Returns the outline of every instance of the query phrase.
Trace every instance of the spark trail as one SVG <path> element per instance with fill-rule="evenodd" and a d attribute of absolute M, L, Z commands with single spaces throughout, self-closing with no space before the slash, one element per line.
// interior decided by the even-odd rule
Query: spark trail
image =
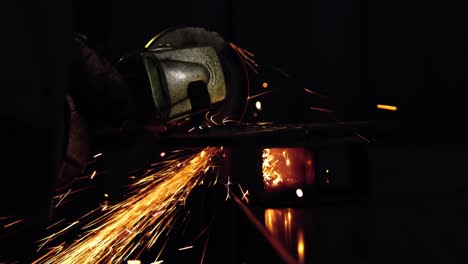
<path fill-rule="evenodd" d="M 190 193 L 203 179 L 206 174 L 213 166 L 212 158 L 220 152 L 220 148 L 209 147 L 199 153 L 185 158 L 168 161 L 161 169 L 142 178 L 132 186 L 133 191 L 127 199 L 118 204 L 109 207 L 103 215 L 83 226 L 84 234 L 69 244 L 63 244 L 51 248 L 33 263 L 121 263 L 129 259 L 136 259 L 146 250 L 152 247 L 160 238 L 164 237 L 172 228 L 178 217 L 183 211 L 183 204 Z M 45 242 L 57 237 L 57 233 L 45 238 Z"/>

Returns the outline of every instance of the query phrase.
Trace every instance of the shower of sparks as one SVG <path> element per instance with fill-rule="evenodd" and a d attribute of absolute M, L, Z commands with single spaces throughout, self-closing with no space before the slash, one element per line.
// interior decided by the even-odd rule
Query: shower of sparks
<path fill-rule="evenodd" d="M 104 214 L 83 226 L 84 233 L 74 241 L 69 244 L 62 244 L 52 248 L 33 263 L 121 263 L 130 258 L 137 259 L 145 250 L 150 248 L 162 237 L 171 231 L 183 210 L 180 210 L 189 194 L 200 182 L 213 165 L 212 158 L 220 152 L 220 148 L 209 147 L 197 154 L 183 158 L 165 162 L 163 168 L 148 174 L 132 185 L 134 190 L 128 198 L 120 203 L 109 206 Z M 65 232 L 80 221 L 76 221 L 57 233 L 43 239 L 43 241 L 50 241 Z"/>
<path fill-rule="evenodd" d="M 265 148 L 262 153 L 263 163 L 262 161 L 262 166 L 263 180 L 266 185 L 271 186 L 275 186 L 279 183 L 283 181 L 282 177 L 278 171 L 275 165 L 278 163 L 278 159 L 276 159 L 274 155 L 273 156 L 269 148 Z"/>

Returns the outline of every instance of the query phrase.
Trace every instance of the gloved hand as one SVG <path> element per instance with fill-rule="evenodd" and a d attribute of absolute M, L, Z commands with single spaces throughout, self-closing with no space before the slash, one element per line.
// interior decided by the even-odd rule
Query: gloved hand
<path fill-rule="evenodd" d="M 104 57 L 87 44 L 86 37 L 77 34 L 74 39 L 72 72 L 69 92 L 67 97 L 68 107 L 68 140 L 64 154 L 62 170 L 58 179 L 56 191 L 59 192 L 65 190 L 73 182 L 73 178 L 81 174 L 86 168 L 92 152 L 99 148 L 100 151 L 123 144 L 142 134 L 150 134 L 155 138 L 166 131 L 166 127 L 156 119 L 151 119 L 145 108 L 140 107 L 144 87 L 136 87 L 130 86 L 128 81 L 117 68 Z"/>

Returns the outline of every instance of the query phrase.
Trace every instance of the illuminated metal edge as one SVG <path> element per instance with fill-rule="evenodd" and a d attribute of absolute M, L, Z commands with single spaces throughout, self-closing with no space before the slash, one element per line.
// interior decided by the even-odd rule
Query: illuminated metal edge
<path fill-rule="evenodd" d="M 363 122 L 349 122 L 317 123 L 256 125 L 248 124 L 207 128 L 200 130 L 196 129 L 189 132 L 174 131 L 162 135 L 156 140 L 156 144 L 164 148 L 219 146 L 224 146 L 234 154 L 230 156 L 231 168 L 231 178 L 249 190 L 251 194 L 250 205 L 256 205 L 274 207 L 287 207 L 308 206 L 314 204 L 341 204 L 348 202 L 364 201 L 368 194 L 369 186 L 367 158 L 367 148 L 370 143 L 374 143 L 373 138 L 391 133 L 398 123 L 375 121 L 365 121 Z M 297 147 L 311 149 L 315 154 L 330 148 L 337 148 L 349 153 L 352 170 L 349 175 L 351 184 L 346 186 L 328 185 L 307 185 L 300 187 L 304 192 L 304 197 L 298 199 L 294 188 L 271 192 L 264 191 L 261 175 L 261 149 L 273 147 Z M 363 137 L 369 137 L 367 142 Z"/>
<path fill-rule="evenodd" d="M 338 144 L 368 143 L 368 141 L 358 134 L 372 129 L 373 124 L 366 122 L 351 122 L 349 123 L 317 123 L 261 125 L 248 124 L 242 125 L 222 126 L 200 129 L 194 129 L 190 132 L 175 132 L 164 134 L 158 139 L 160 145 L 169 147 L 174 146 L 189 146 L 193 147 L 200 146 L 255 146 L 259 147 L 280 146 L 288 146 L 311 147 L 326 146 Z"/>

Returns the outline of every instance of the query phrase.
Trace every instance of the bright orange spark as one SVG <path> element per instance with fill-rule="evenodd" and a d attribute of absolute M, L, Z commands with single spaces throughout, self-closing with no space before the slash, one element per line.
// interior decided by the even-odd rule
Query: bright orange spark
<path fill-rule="evenodd" d="M 264 189 L 268 191 L 278 188 L 297 188 L 306 182 L 313 183 L 314 177 L 312 170 L 312 155 L 308 150 L 301 148 L 294 148 L 288 147 L 286 148 L 269 148 L 263 149 L 262 157 L 263 161 L 262 166 Z"/>
<path fill-rule="evenodd" d="M 268 83 L 267 82 L 263 82 L 262 85 L 263 88 L 267 88 L 268 87 Z"/>
<path fill-rule="evenodd" d="M 144 249 L 151 248 L 157 241 L 171 230 L 181 212 L 181 206 L 190 193 L 199 183 L 202 178 L 212 166 L 212 159 L 220 150 L 219 148 L 211 147 L 205 149 L 198 154 L 182 159 L 175 159 L 171 162 L 165 162 L 165 166 L 141 179 L 133 185 L 134 191 L 127 199 L 115 205 L 109 206 L 106 212 L 83 227 L 85 233 L 70 244 L 52 248 L 34 263 L 121 263 L 131 258 L 136 260 L 142 254 Z M 177 164 L 185 164 L 179 168 Z M 51 236 L 57 237 L 58 233 Z M 60 233 L 66 232 L 63 229 Z"/>
<path fill-rule="evenodd" d="M 377 108 L 380 109 L 392 111 L 397 111 L 398 107 L 397 109 L 397 106 L 387 105 L 381 104 L 377 104 Z"/>

